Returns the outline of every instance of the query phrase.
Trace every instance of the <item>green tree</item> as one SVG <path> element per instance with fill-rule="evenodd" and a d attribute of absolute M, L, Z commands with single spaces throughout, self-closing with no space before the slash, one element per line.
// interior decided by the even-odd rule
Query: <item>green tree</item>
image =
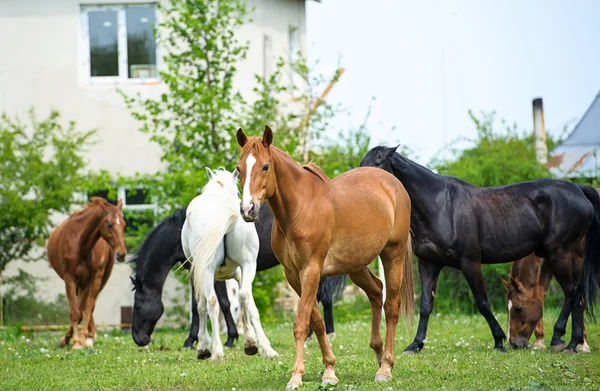
<path fill-rule="evenodd" d="M 72 121 L 67 126 L 63 126 L 58 113 L 54 111 L 45 119 L 38 121 L 32 109 L 29 113 L 26 123 L 4 114 L 0 117 L 0 201 L 2 208 L 0 215 L 0 275 L 9 263 L 16 259 L 30 260 L 35 258 L 32 251 L 36 241 L 43 241 L 48 236 L 51 226 L 51 216 L 56 213 L 68 213 L 76 194 L 86 179 L 84 171 L 86 164 L 84 157 L 85 148 L 90 145 L 93 132 L 80 132 Z"/>
<path fill-rule="evenodd" d="M 466 141 L 472 146 L 462 150 L 452 149 L 452 157 L 444 160 L 434 160 L 431 165 L 439 174 L 453 176 L 477 186 L 497 186 L 551 176 L 549 169 L 536 161 L 533 132 L 527 133 L 519 131 L 516 124 L 509 125 L 504 121 L 500 121 L 500 130 L 498 127 L 495 113 L 483 113 L 478 117 L 469 112 L 477 131 L 475 139 L 459 139 L 451 143 L 451 147 Z M 468 312 L 476 312 L 477 310 L 467 283 L 461 273 L 454 269 L 445 268 L 440 275 L 435 305 L 442 310 L 454 311 L 458 309 Z M 505 305 L 505 289 L 500 282 L 500 278 L 506 278 L 510 270 L 510 263 L 493 265 L 483 265 L 483 270 L 488 296 L 492 305 L 497 309 L 503 309 Z M 549 151 L 557 144 L 553 139 L 549 138 Z"/>

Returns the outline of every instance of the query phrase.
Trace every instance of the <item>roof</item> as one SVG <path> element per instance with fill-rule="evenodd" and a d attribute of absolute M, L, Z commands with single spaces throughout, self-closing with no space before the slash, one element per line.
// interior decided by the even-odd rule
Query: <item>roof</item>
<path fill-rule="evenodd" d="M 563 143 L 552 151 L 550 160 L 553 167 L 552 171 L 560 176 L 575 177 L 594 177 L 598 175 L 598 167 L 600 167 L 600 124 L 600 91 L 590 106 L 572 132 Z"/>

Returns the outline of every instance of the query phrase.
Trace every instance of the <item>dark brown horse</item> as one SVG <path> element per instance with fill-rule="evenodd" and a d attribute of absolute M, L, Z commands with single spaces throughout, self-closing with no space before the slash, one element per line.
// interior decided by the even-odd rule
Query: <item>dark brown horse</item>
<path fill-rule="evenodd" d="M 110 276 L 115 260 L 115 251 L 121 260 L 126 256 L 126 250 L 123 234 L 126 223 L 121 213 L 122 203 L 120 199 L 115 207 L 102 198 L 94 196 L 89 202 L 86 208 L 73 214 L 52 232 L 48 240 L 47 251 L 50 264 L 59 276 L 65 282 L 66 292 L 70 307 L 70 326 L 65 335 L 60 341 L 59 346 L 66 346 L 73 336 L 73 349 L 79 349 L 85 346 L 92 347 L 96 334 L 93 313 L 97 296 L 104 286 Z M 80 337 L 78 333 L 78 325 L 83 316 L 85 320 Z"/>
<path fill-rule="evenodd" d="M 545 350 L 544 339 L 543 312 L 544 298 L 554 274 L 552 267 L 548 262 L 534 254 L 520 259 L 512 264 L 510 276 L 510 281 L 501 280 L 507 289 L 508 329 L 508 341 L 510 346 L 514 348 L 528 348 L 531 335 L 535 334 L 534 350 Z M 580 246 L 572 253 L 572 267 L 569 273 L 575 273 L 580 279 L 583 271 L 583 256 L 584 242 L 582 241 Z M 589 353 L 590 349 L 586 341 L 587 335 L 584 327 L 584 342 L 577 346 L 577 351 Z M 551 347 L 555 351 L 560 348 Z"/>
<path fill-rule="evenodd" d="M 394 363 L 394 335 L 400 312 L 406 318 L 412 316 L 414 303 L 409 231 L 411 202 L 402 184 L 391 175 L 381 170 L 370 168 L 355 168 L 331 180 L 316 164 L 301 166 L 285 153 L 272 145 L 273 132 L 266 126 L 262 138 L 248 137 L 239 128 L 236 139 L 242 148 L 239 166 L 243 195 L 240 211 L 247 222 L 257 218 L 261 204 L 267 199 L 275 218 L 272 230 L 272 249 L 284 268 L 286 279 L 301 298 L 294 329 L 296 359 L 287 388 L 292 389 L 300 386 L 305 370 L 303 359 L 304 345 L 311 324 L 320 345 L 324 366 L 323 383 L 338 383 L 334 370 L 335 359 L 326 335 L 324 323 L 317 306 L 316 296 L 320 277 L 347 274 L 353 282 L 365 291 L 372 306 L 372 325 L 370 345 L 373 349 L 380 367 L 374 381 L 387 381 L 391 379 L 391 369 Z M 380 330 L 382 303 L 382 282 L 370 272 L 368 265 L 379 255 L 384 266 L 387 296 L 384 306 L 387 326 L 385 350 Z"/>

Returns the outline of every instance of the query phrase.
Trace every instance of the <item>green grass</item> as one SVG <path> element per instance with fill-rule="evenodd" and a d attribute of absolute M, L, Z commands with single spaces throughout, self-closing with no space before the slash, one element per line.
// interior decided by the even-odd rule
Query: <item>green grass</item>
<path fill-rule="evenodd" d="M 294 356 L 292 323 L 287 322 L 276 325 L 266 325 L 265 329 L 275 349 L 281 354 L 280 358 L 269 361 L 257 356 L 246 356 L 239 341 L 235 349 L 226 349 L 225 362 L 197 361 L 194 351 L 179 349 L 187 334 L 185 330 L 157 330 L 149 349 L 136 347 L 127 331 L 100 332 L 94 348 L 79 351 L 57 348 L 58 334 L 44 332 L 22 335 L 5 331 L 0 333 L 0 390 L 7 390 L 245 390 L 283 390 L 289 378 Z M 369 318 L 337 324 L 333 348 L 337 357 L 336 372 L 340 382 L 334 390 L 600 390 L 600 326 L 588 324 L 589 342 L 594 352 L 587 355 L 554 354 L 549 352 L 513 351 L 504 354 L 492 350 L 492 339 L 486 323 L 480 315 L 441 315 L 432 317 L 426 347 L 419 355 L 401 356 L 402 350 L 412 339 L 416 321 L 409 333 L 399 324 L 396 342 L 396 363 L 391 384 L 374 384 L 373 379 L 378 367 L 369 346 Z M 321 356 L 316 342 L 311 342 L 305 355 L 306 369 L 303 390 L 319 390 L 322 371 Z M 548 344 L 555 316 L 546 315 Z M 506 316 L 498 316 L 502 325 L 506 325 Z"/>

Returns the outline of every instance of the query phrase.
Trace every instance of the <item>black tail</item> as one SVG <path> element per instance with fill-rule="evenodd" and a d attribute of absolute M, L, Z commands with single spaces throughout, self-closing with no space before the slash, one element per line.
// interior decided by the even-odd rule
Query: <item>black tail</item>
<path fill-rule="evenodd" d="M 347 281 L 347 275 L 341 275 L 343 276 L 326 277 L 322 277 L 320 280 L 319 286 L 317 294 L 317 299 L 319 302 L 332 303 L 339 301 L 343 294 L 343 291 Z"/>
<path fill-rule="evenodd" d="M 590 226 L 585 240 L 584 261 L 584 274 L 583 278 L 584 290 L 584 297 L 586 309 L 589 316 L 593 319 L 595 316 L 594 311 L 598 289 L 600 273 L 600 196 L 596 190 L 590 186 L 581 185 L 579 186 L 587 198 L 592 204 L 594 208 L 594 218 Z"/>

